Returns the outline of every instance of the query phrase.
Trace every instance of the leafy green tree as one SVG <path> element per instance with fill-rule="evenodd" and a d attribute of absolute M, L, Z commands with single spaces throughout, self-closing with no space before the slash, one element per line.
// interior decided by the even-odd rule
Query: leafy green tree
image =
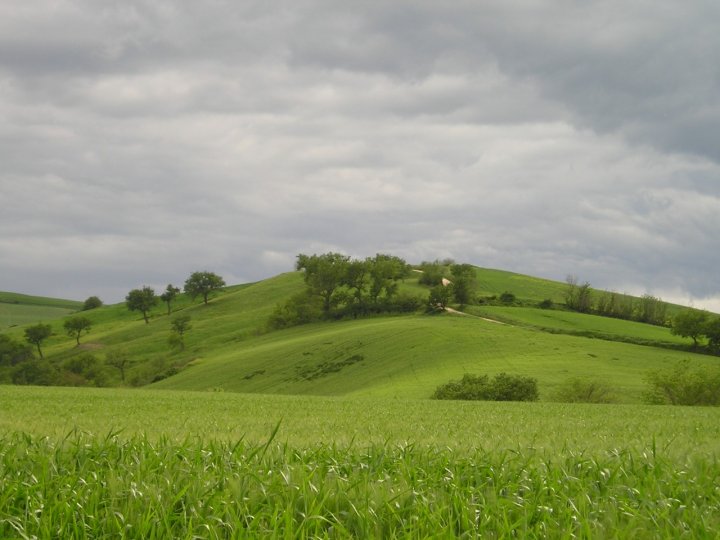
<path fill-rule="evenodd" d="M 167 305 L 167 314 L 170 315 L 171 313 L 171 303 L 175 300 L 177 296 L 180 292 L 179 288 L 175 287 L 171 284 L 168 284 L 165 291 L 160 295 L 160 300 Z"/>
<path fill-rule="evenodd" d="M 107 354 L 105 362 L 108 365 L 114 367 L 119 370 L 121 376 L 121 380 L 124 384 L 126 377 L 126 370 L 130 364 L 130 358 L 128 354 L 124 351 L 118 350 L 112 350 Z"/>
<path fill-rule="evenodd" d="M 308 323 L 320 319 L 322 315 L 322 300 L 317 296 L 311 294 L 309 290 L 304 291 L 294 295 L 284 303 L 276 306 L 268 321 L 269 328 L 274 329 L 280 329 Z"/>
<path fill-rule="evenodd" d="M 462 306 L 466 305 L 471 302 L 476 288 L 476 274 L 475 269 L 472 265 L 466 264 L 456 264 L 451 267 L 451 273 L 453 285 L 452 291 L 456 302 Z"/>
<path fill-rule="evenodd" d="M 452 295 L 452 286 L 436 285 L 430 290 L 428 300 L 428 312 L 437 312 L 444 311 L 449 303 Z"/>
<path fill-rule="evenodd" d="M 91 320 L 83 316 L 78 316 L 65 320 L 64 327 L 68 335 L 76 339 L 76 346 L 79 346 L 80 342 L 80 338 L 83 332 L 89 332 L 92 325 Z"/>
<path fill-rule="evenodd" d="M 591 287 L 589 282 L 585 282 L 579 286 L 575 276 L 567 276 L 566 281 L 568 286 L 565 293 L 565 298 L 567 307 L 573 310 L 583 313 L 589 313 L 592 307 L 592 294 Z"/>
<path fill-rule="evenodd" d="M 708 339 L 708 346 L 710 350 L 716 353 L 720 352 L 720 317 L 715 316 L 707 320 L 704 326 L 703 333 Z"/>
<path fill-rule="evenodd" d="M 666 324 L 666 318 L 667 304 L 660 299 L 649 294 L 644 294 L 640 299 L 636 308 L 635 318 L 637 321 L 661 326 Z"/>
<path fill-rule="evenodd" d="M 82 310 L 86 311 L 98 308 L 102 306 L 103 304 L 99 297 L 95 296 L 90 296 L 84 302 Z"/>
<path fill-rule="evenodd" d="M 32 351 L 30 346 L 22 343 L 17 342 L 8 336 L 0 334 L 0 367 L 11 367 L 21 363 L 32 358 Z"/>
<path fill-rule="evenodd" d="M 168 340 L 171 347 L 182 350 L 185 348 L 184 335 L 191 327 L 190 323 L 191 317 L 186 314 L 175 317 L 171 322 L 171 326 L 172 332 Z"/>
<path fill-rule="evenodd" d="M 222 277 L 212 272 L 204 271 L 199 271 L 191 274 L 184 284 L 184 291 L 194 299 L 198 296 L 202 296 L 204 304 L 208 304 L 208 298 L 210 293 L 220 289 L 226 285 Z"/>
<path fill-rule="evenodd" d="M 330 253 L 308 256 L 303 254 L 297 255 L 296 270 L 304 270 L 304 279 L 312 294 L 319 296 L 323 303 L 323 313 L 327 316 L 335 303 L 333 295 L 343 284 L 346 277 L 349 264 L 349 257 L 338 253 Z"/>
<path fill-rule="evenodd" d="M 41 359 L 44 357 L 41 349 L 41 343 L 46 339 L 52 335 L 52 330 L 51 325 L 39 323 L 39 324 L 26 328 L 24 332 L 26 340 L 37 347 L 38 353 Z"/>
<path fill-rule="evenodd" d="M 408 271 L 408 265 L 404 260 L 396 256 L 382 254 L 378 254 L 373 258 L 367 260 L 370 277 L 370 287 L 369 294 L 371 301 L 375 304 L 379 303 L 379 299 L 382 295 L 386 300 L 390 300 L 397 293 L 399 280 L 406 276 Z"/>
<path fill-rule="evenodd" d="M 442 284 L 442 280 L 445 276 L 446 266 L 438 260 L 433 262 L 423 261 L 420 265 L 419 269 L 421 272 L 418 282 L 423 285 L 434 286 Z"/>
<path fill-rule="evenodd" d="M 688 337 L 692 339 L 694 347 L 697 347 L 699 338 L 704 333 L 707 317 L 707 313 L 703 311 L 692 309 L 687 309 L 676 314 L 672 321 L 671 333 L 683 337 Z"/>
<path fill-rule="evenodd" d="M 365 310 L 366 299 L 365 298 L 365 290 L 369 277 L 369 269 L 370 265 L 368 260 L 353 260 L 348 262 L 345 276 L 342 282 L 350 291 L 350 311 L 355 318 Z"/>
<path fill-rule="evenodd" d="M 146 324 L 149 324 L 148 313 L 158 302 L 158 298 L 155 294 L 154 289 L 145 285 L 142 289 L 134 289 L 130 291 L 126 297 L 126 305 L 130 311 L 140 311 L 142 314 Z"/>

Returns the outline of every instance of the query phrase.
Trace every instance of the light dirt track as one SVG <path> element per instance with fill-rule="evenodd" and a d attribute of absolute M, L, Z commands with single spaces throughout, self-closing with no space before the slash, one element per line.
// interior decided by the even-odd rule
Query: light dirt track
<path fill-rule="evenodd" d="M 497 320 L 478 316 L 462 312 L 446 306 L 445 310 L 446 312 L 462 316 L 478 318 L 485 321 L 493 323 L 503 325 L 507 324 Z"/>

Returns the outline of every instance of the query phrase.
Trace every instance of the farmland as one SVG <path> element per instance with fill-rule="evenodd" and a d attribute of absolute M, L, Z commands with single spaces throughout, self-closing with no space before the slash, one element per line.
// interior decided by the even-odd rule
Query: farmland
<path fill-rule="evenodd" d="M 205 305 L 180 294 L 170 315 L 160 306 L 151 312 L 148 325 L 122 303 L 82 312 L 93 324 L 78 346 L 61 330 L 63 319 L 48 319 L 54 333 L 43 345 L 48 367 L 59 370 L 79 359 L 95 358 L 100 370 L 96 379 L 76 377 L 74 383 L 117 388 L 0 386 L 0 537 L 240 538 L 245 537 L 456 537 L 716 537 L 720 529 L 720 414 L 717 408 L 642 405 L 649 372 L 687 362 L 692 368 L 717 366 L 717 357 L 693 352 L 687 339 L 670 334 L 669 328 L 533 306 L 545 299 L 561 302 L 563 284 L 495 270 L 477 269 L 481 295 L 492 297 L 512 289 L 520 306 L 478 305 L 464 308 L 465 313 L 382 315 L 321 321 L 277 330 L 266 325 L 274 308 L 303 289 L 302 275 L 292 271 L 260 282 L 226 287 Z M 449 402 L 428 399 L 438 385 L 468 373 L 493 375 L 502 372 L 534 377 L 538 380 L 539 403 Z M 556 403 L 557 390 L 572 379 L 591 379 L 612 388 L 612 405 Z M 182 350 L 168 348 L 169 323 L 178 315 L 189 315 L 191 323 Z M 403 294 L 422 296 L 429 290 L 414 277 L 399 284 Z M 101 361 L 116 353 L 128 356 L 127 375 Z M 5 333 L 21 340 L 24 327 L 13 327 Z"/>
<path fill-rule="evenodd" d="M 0 462 L 4 488 L 0 500 L 0 536 L 59 536 L 193 537 L 283 536 L 304 537 L 401 537 L 446 534 L 450 536 L 612 536 L 620 538 L 712 536 L 719 530 L 720 492 L 717 487 L 720 420 L 717 409 L 638 406 L 567 405 L 544 403 L 454 403 L 414 400 L 279 396 L 134 390 L 1 387 L 0 407 L 9 413 L 0 420 Z"/>
<path fill-rule="evenodd" d="M 82 308 L 82 302 L 25 295 L 0 291 L 0 329 L 6 329 L 14 326 L 37 322 L 43 320 L 51 320 L 60 318 L 78 310 Z"/>

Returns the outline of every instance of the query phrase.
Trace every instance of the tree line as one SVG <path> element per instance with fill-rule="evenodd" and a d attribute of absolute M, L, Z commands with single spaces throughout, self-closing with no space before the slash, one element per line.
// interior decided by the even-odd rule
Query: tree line
<path fill-rule="evenodd" d="M 90 352 L 72 356 L 59 366 L 45 360 L 43 345 L 53 334 L 53 328 L 51 324 L 38 323 L 24 329 L 25 344 L 0 334 L 0 382 L 11 382 L 15 384 L 54 384 L 75 385 L 92 384 L 103 387 L 108 377 L 104 370 L 105 365 L 116 369 L 124 383 L 128 367 L 133 363 L 127 354 L 119 351 L 112 351 L 107 354 L 104 364 Z M 169 283 L 162 294 L 156 295 L 154 289 L 146 286 L 132 290 L 126 295 L 125 304 L 130 311 L 140 312 L 147 325 L 153 308 L 161 302 L 165 303 L 167 316 L 171 314 L 173 304 L 182 290 Z M 223 278 L 211 272 L 193 272 L 185 282 L 183 291 L 193 299 L 200 297 L 207 305 L 213 292 L 225 286 Z M 64 320 L 63 327 L 65 333 L 75 341 L 75 348 L 79 348 L 82 336 L 90 332 L 93 325 L 93 319 L 81 313 Z M 181 314 L 170 320 L 170 333 L 167 341 L 171 349 L 182 351 L 185 347 L 185 335 L 191 328 L 189 315 Z M 82 312 L 102 307 L 102 301 L 97 296 L 90 296 L 83 305 Z"/>

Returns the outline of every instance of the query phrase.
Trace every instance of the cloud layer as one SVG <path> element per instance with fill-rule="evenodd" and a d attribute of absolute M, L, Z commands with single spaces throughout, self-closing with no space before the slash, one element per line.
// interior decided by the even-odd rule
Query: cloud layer
<path fill-rule="evenodd" d="M 0 231 L 0 289 L 77 298 L 98 294 L 107 301 L 120 301 L 131 287 L 182 282 L 194 269 L 213 269 L 232 282 L 260 279 L 291 268 L 296 253 L 339 250 L 358 257 L 389 251 L 415 261 L 445 257 L 559 279 L 573 273 L 597 286 L 638 293 L 651 293 L 720 310 L 719 244 L 720 214 L 720 7 L 716 2 L 508 2 L 368 2 L 356 7 L 327 1 L 227 2 L 130 1 L 116 4 L 85 0 L 39 1 L 0 6 Z"/>

